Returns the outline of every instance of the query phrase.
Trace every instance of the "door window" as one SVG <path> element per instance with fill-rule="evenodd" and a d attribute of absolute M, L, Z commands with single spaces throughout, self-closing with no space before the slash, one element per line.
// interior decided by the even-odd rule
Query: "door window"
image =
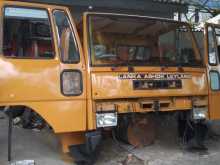
<path fill-rule="evenodd" d="M 220 77 L 218 72 L 216 71 L 210 71 L 210 75 L 211 89 L 214 90 L 220 90 Z"/>
<path fill-rule="evenodd" d="M 217 55 L 215 40 L 215 36 L 214 38 L 215 35 L 212 27 L 210 25 L 208 28 L 208 53 L 209 61 L 210 65 L 216 65 L 217 63 L 217 58 L 216 53 Z"/>
<path fill-rule="evenodd" d="M 16 7 L 5 7 L 4 12 L 4 19 L 3 50 L 4 56 L 14 58 L 31 58 L 35 59 L 40 58 L 53 58 L 55 54 L 54 51 L 52 32 L 50 23 L 47 11 L 42 9 L 36 9 Z"/>
<path fill-rule="evenodd" d="M 61 58 L 64 63 L 78 63 L 80 59 L 79 58 L 79 51 L 75 37 L 72 32 L 72 30 L 70 22 L 68 17 L 64 11 L 56 10 L 54 13 L 54 14 L 56 25 L 58 36 L 58 40 L 61 54 Z"/>
<path fill-rule="evenodd" d="M 220 58 L 220 29 L 219 28 L 215 28 L 216 39 L 217 47 L 217 56 L 219 60 Z"/>

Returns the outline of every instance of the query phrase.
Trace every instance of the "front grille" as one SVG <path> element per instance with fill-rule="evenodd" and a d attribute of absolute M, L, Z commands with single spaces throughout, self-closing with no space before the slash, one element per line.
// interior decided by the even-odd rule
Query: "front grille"
<path fill-rule="evenodd" d="M 133 86 L 134 90 L 143 90 L 160 89 L 181 89 L 182 87 L 182 81 L 180 80 L 133 80 Z"/>

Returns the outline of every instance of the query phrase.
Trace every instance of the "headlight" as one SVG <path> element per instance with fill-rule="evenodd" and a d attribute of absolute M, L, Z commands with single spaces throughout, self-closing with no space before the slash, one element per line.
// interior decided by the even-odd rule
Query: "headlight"
<path fill-rule="evenodd" d="M 117 126 L 117 113 L 115 112 L 110 112 L 106 113 L 96 113 L 96 118 L 97 126 L 98 128 L 102 127 L 106 127 Z"/>
<path fill-rule="evenodd" d="M 208 108 L 206 107 L 194 107 L 193 110 L 193 119 L 196 120 L 202 120 L 207 118 L 208 114 Z"/>
<path fill-rule="evenodd" d="M 64 70 L 61 76 L 61 90 L 63 94 L 69 96 L 80 95 L 82 92 L 82 76 L 80 71 L 76 70 Z"/>

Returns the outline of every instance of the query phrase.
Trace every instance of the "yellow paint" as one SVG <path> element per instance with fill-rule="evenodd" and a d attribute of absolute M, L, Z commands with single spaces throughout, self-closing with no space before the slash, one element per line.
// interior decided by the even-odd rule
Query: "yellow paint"
<path fill-rule="evenodd" d="M 209 53 L 208 46 L 208 26 L 217 27 L 215 28 L 220 28 L 220 25 L 218 24 L 213 24 L 207 23 L 205 26 L 204 30 L 205 42 L 204 40 L 205 50 L 205 58 L 206 64 L 208 75 L 208 79 L 209 85 L 208 89 L 209 93 L 209 116 L 211 120 L 219 120 L 220 118 L 220 110 L 219 112 L 220 106 L 220 91 L 213 91 L 211 88 L 210 82 L 209 71 L 213 70 L 219 72 L 220 74 L 220 66 L 219 62 L 216 63 L 219 63 L 215 66 L 209 65 L 208 58 L 209 55 L 207 54 Z M 220 60 L 216 60 L 218 61 Z"/>
<path fill-rule="evenodd" d="M 192 74 L 192 79 L 186 79 L 182 80 L 183 84 L 183 88 L 181 89 L 172 90 L 168 89 L 154 90 L 133 90 L 133 81 L 129 79 L 130 80 L 122 80 L 118 78 L 119 73 L 117 72 L 104 72 L 106 71 L 98 72 L 92 72 L 92 84 L 93 86 L 92 95 L 94 99 L 110 99 L 115 98 L 113 99 L 122 98 L 128 98 L 147 97 L 156 97 L 161 96 L 159 97 L 170 96 L 184 96 L 203 95 L 207 95 L 207 86 L 205 70 L 204 68 L 197 72 L 194 72 L 193 69 L 183 72 Z M 161 72 L 159 68 L 158 67 L 158 71 L 154 71 L 154 73 L 170 73 L 169 71 L 165 72 Z M 134 72 L 137 73 L 147 73 L 148 69 L 147 67 L 144 72 Z M 119 72 L 122 73 L 126 73 L 124 72 Z"/>
<path fill-rule="evenodd" d="M 52 27 L 54 40 L 55 50 L 56 55 L 54 59 L 45 60 L 33 59 L 15 59 L 5 58 L 1 53 L 0 60 L 0 90 L 2 91 L 0 97 L 0 106 L 9 105 L 23 105 L 27 106 L 31 108 L 37 112 L 50 124 L 56 133 L 67 132 L 80 131 L 84 131 L 87 129 L 86 122 L 86 85 L 83 86 L 83 94 L 79 96 L 67 97 L 62 95 L 60 87 L 60 76 L 61 72 L 65 69 L 76 69 L 81 70 L 83 77 L 83 84 L 86 84 L 85 68 L 84 59 L 81 46 L 79 45 L 81 60 L 79 64 L 62 64 L 60 61 L 58 48 L 57 41 L 57 37 L 55 31 L 55 26 L 53 19 L 51 19 L 52 23 Z M 4 5 L 8 5 L 28 7 L 33 7 L 47 9 L 51 17 L 53 10 L 58 9 L 63 10 L 70 14 L 67 8 L 63 7 L 30 3 L 5 1 L 6 2 L 1 3 L 1 10 Z M 76 32 L 75 26 L 72 21 L 73 28 Z M 80 44 L 79 38 L 76 34 L 77 40 Z M 2 14 L 1 19 L 2 21 Z"/>
<path fill-rule="evenodd" d="M 113 104 L 117 107 L 118 113 L 149 112 L 153 108 L 142 108 L 140 104 L 149 104 L 158 99 L 163 106 L 169 105 L 161 109 L 163 111 L 190 110 L 192 107 L 192 96 L 208 96 L 208 85 L 206 73 L 206 68 L 184 68 L 184 73 L 188 73 L 192 75 L 192 79 L 187 79 L 183 80 L 183 89 L 173 90 L 151 90 L 133 91 L 132 80 L 121 80 L 117 77 L 119 73 L 127 73 L 128 69 L 125 67 L 120 67 L 113 71 L 111 67 L 90 67 L 89 62 L 89 56 L 88 52 L 89 48 L 86 22 L 87 22 L 86 13 L 83 17 L 83 28 L 84 32 L 83 41 L 83 47 L 84 51 L 82 51 L 81 43 L 74 22 L 72 18 L 70 19 L 75 33 L 80 52 L 80 58 L 81 60 L 79 64 L 65 64 L 61 63 L 58 46 L 58 38 L 56 34 L 55 24 L 53 19 L 51 19 L 54 41 L 56 55 L 54 59 L 48 60 L 14 59 L 5 58 L 0 52 L 0 106 L 6 106 L 23 105 L 31 108 L 44 118 L 51 126 L 56 133 L 60 135 L 64 151 L 68 153 L 68 146 L 72 144 L 84 143 L 84 132 L 96 129 L 96 121 L 95 114 L 98 104 Z M 83 80 L 83 91 L 82 95 L 69 97 L 63 96 L 60 90 L 60 74 L 65 69 L 77 69 L 82 72 Z M 69 10 L 64 7 L 43 4 L 28 3 L 13 1 L 0 1 L 0 8 L 1 12 L 4 5 L 8 5 L 43 8 L 48 10 L 51 18 L 53 9 L 65 10 L 70 16 Z M 135 73 L 175 73 L 179 72 L 177 68 L 168 68 L 163 71 L 158 67 L 134 67 Z M 0 14 L 0 25 L 2 25 L 2 14 Z M 1 29 L 0 37 L 3 35 Z"/>
<path fill-rule="evenodd" d="M 68 153 L 69 151 L 69 146 L 73 144 L 80 144 L 84 143 L 85 139 L 85 134 L 82 132 L 75 132 L 71 133 L 66 133 L 58 134 L 58 136 L 60 140 L 60 142 L 62 146 L 62 150 L 64 153 Z"/>

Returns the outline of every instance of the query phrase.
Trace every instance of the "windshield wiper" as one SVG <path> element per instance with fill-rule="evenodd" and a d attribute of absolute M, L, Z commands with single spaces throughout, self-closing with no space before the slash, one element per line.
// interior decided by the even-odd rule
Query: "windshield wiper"
<path fill-rule="evenodd" d="M 169 68 L 170 67 L 166 64 L 163 64 L 161 67 L 161 71 L 165 71 L 164 70 Z"/>
<path fill-rule="evenodd" d="M 128 72 L 134 72 L 134 66 L 132 65 L 130 60 L 128 59 L 127 65 L 128 69 Z"/>
<path fill-rule="evenodd" d="M 132 66 L 128 66 L 128 72 L 134 72 L 134 67 Z"/>

